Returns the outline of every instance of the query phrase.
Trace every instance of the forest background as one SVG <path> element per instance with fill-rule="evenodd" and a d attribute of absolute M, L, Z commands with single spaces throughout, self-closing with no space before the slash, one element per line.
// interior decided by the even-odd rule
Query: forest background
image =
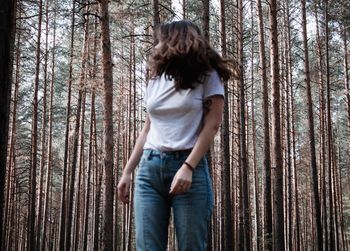
<path fill-rule="evenodd" d="M 144 92 L 147 81 L 147 58 L 154 44 L 153 29 L 160 23 L 185 18 L 201 26 L 205 36 L 219 53 L 235 59 L 240 67 L 240 78 L 225 83 L 226 98 L 222 126 L 208 154 L 215 197 L 215 205 L 210 227 L 208 250 L 349 250 L 350 230 L 350 138 L 349 44 L 350 2 L 330 0 L 283 0 L 279 1 L 243 0 L 198 1 L 190 0 L 121 0 L 2 0 L 0 7 L 1 18 L 0 27 L 4 34 L 1 38 L 0 78 L 1 88 L 0 223 L 1 250 L 135 250 L 132 203 L 132 187 L 129 205 L 123 205 L 117 199 L 116 186 L 145 118 Z M 169 250 L 176 250 L 175 230 L 172 223 L 169 227 Z"/>

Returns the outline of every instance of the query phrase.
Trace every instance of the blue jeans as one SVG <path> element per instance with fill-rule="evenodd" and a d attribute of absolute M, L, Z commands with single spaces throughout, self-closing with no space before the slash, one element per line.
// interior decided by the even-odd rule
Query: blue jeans
<path fill-rule="evenodd" d="M 136 233 L 136 249 L 139 251 L 167 251 L 168 229 L 171 207 L 173 210 L 174 222 L 179 251 L 202 251 L 206 250 L 207 243 L 208 227 L 213 207 L 213 196 L 211 180 L 208 170 L 208 165 L 206 157 L 203 157 L 193 172 L 191 189 L 186 193 L 175 195 L 169 194 L 171 184 L 174 176 L 188 156 L 190 151 L 161 152 L 157 150 L 145 149 L 141 158 L 135 181 L 135 190 L 134 201 Z"/>

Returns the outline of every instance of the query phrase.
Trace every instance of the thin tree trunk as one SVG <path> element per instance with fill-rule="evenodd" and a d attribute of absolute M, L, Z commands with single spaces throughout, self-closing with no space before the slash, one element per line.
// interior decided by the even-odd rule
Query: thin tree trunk
<path fill-rule="evenodd" d="M 70 249 L 73 244 L 72 231 L 72 226 L 74 225 L 73 218 L 74 210 L 73 203 L 74 205 L 76 172 L 78 163 L 78 159 L 79 135 L 81 124 L 82 104 L 84 92 L 84 88 L 86 73 L 85 71 L 86 67 L 87 53 L 88 35 L 89 28 L 88 30 L 88 25 L 87 21 L 84 25 L 84 37 L 82 55 L 82 60 L 80 73 L 79 86 L 77 106 L 77 111 L 75 125 L 73 140 L 73 146 L 71 172 L 71 177 L 70 181 L 69 190 L 68 208 L 67 212 L 68 214 L 67 219 L 67 223 L 66 246 L 65 244 L 66 250 L 70 250 Z M 77 191 L 79 194 L 79 187 L 77 187 Z M 79 204 L 75 201 L 77 205 Z"/>
<path fill-rule="evenodd" d="M 95 139 L 93 148 L 95 149 L 94 155 L 95 155 L 94 161 L 95 173 L 95 194 L 94 198 L 95 198 L 94 218 L 93 245 L 93 249 L 94 251 L 98 251 L 99 249 L 100 240 L 99 236 L 100 230 L 99 232 L 100 226 L 100 210 L 101 194 L 102 174 L 101 170 L 100 169 L 100 165 L 97 164 L 97 137 L 96 132 L 97 134 L 96 127 L 96 115 L 94 114 L 93 122 L 94 130 L 94 139 Z"/>
<path fill-rule="evenodd" d="M 263 93 L 263 104 L 262 111 L 263 109 L 264 139 L 264 163 L 265 177 L 264 200 L 264 249 L 268 250 L 272 250 L 272 212 L 271 189 L 271 170 L 270 147 L 270 136 L 269 127 L 270 123 L 269 118 L 269 109 L 268 86 L 266 70 L 266 65 L 264 33 L 264 26 L 262 8 L 261 0 L 257 0 L 258 17 L 259 35 L 259 47 L 260 69 Z"/>
<path fill-rule="evenodd" d="M 94 164 L 94 160 L 93 155 L 96 150 L 94 147 L 94 140 L 97 140 L 94 136 L 94 125 L 95 123 L 94 118 L 96 117 L 95 112 L 95 95 L 96 89 L 92 81 L 91 87 L 92 91 L 91 98 L 91 110 L 89 136 L 88 164 L 88 170 L 87 174 L 88 176 L 87 187 L 85 207 L 85 211 L 84 216 L 85 216 L 84 223 L 84 239 L 83 241 L 84 245 L 83 250 L 87 250 L 88 246 L 89 222 L 89 214 L 91 186 L 91 179 L 93 167 L 98 168 Z M 96 79 L 97 57 L 97 18 L 95 18 L 94 27 L 94 31 L 93 54 L 93 68 L 91 76 L 92 80 Z M 91 229 L 91 233 L 93 232 Z"/>
<path fill-rule="evenodd" d="M 292 120 L 291 115 L 291 102 L 292 97 L 291 93 L 292 87 L 292 65 L 291 46 L 290 9 L 289 1 L 286 1 L 285 4 L 286 12 L 284 16 L 286 29 L 285 32 L 285 46 L 286 76 L 286 84 L 285 88 L 286 96 L 286 132 L 287 147 L 286 152 L 287 158 L 286 156 L 288 175 L 288 180 L 287 178 L 288 186 L 288 203 L 288 214 L 288 241 L 289 250 L 293 250 L 293 247 L 296 246 L 295 241 L 294 226 L 295 228 L 295 213 L 293 199 L 293 195 L 295 195 L 295 190 L 293 187 L 293 183 L 295 179 L 293 171 L 294 167 L 293 164 L 294 162 L 292 158 L 292 142 L 291 138 L 292 134 L 291 129 L 292 124 L 291 123 Z"/>
<path fill-rule="evenodd" d="M 47 85 L 48 79 L 47 75 L 48 61 L 48 42 L 49 32 L 48 5 L 49 1 L 46 1 L 45 6 L 45 15 L 46 19 L 45 26 L 45 45 L 44 68 L 44 84 L 43 93 L 42 124 L 41 146 L 41 150 L 40 177 L 38 201 L 38 217 L 36 243 L 36 250 L 40 250 L 40 243 L 42 240 L 42 226 L 43 204 L 43 200 L 44 174 L 44 170 L 46 159 L 46 142 L 47 108 Z"/>
<path fill-rule="evenodd" d="M 279 60 L 278 44 L 277 21 L 277 0 L 270 0 L 269 20 L 270 26 L 270 47 L 271 73 L 273 113 L 272 114 L 272 143 L 273 149 L 272 153 L 273 166 L 275 169 L 274 192 L 275 197 L 274 210 L 274 218 L 275 232 L 274 236 L 275 242 L 275 250 L 285 250 L 284 229 L 284 222 L 283 179 L 283 165 L 281 141 L 280 109 L 280 93 Z"/>
<path fill-rule="evenodd" d="M 52 58 L 51 79 L 50 92 L 49 115 L 48 119 L 49 123 L 48 145 L 48 149 L 47 160 L 48 158 L 47 167 L 46 181 L 45 198 L 44 215 L 44 224 L 42 240 L 41 246 L 40 250 L 44 251 L 46 248 L 46 238 L 51 236 L 46 233 L 49 228 L 48 223 L 49 225 L 49 209 L 53 211 L 53 208 L 49 208 L 50 203 L 49 202 L 53 195 L 50 191 L 50 187 L 52 187 L 51 181 L 52 159 L 52 153 L 53 123 L 53 99 L 54 93 L 55 71 L 55 57 L 56 35 L 56 11 L 54 8 L 54 16 L 53 23 L 54 21 L 53 34 L 53 41 Z M 54 5 L 57 6 L 55 1 Z M 51 195 L 49 198 L 49 194 Z"/>
<path fill-rule="evenodd" d="M 102 66 L 103 70 L 104 92 L 104 157 L 105 179 L 105 199 L 104 204 L 105 208 L 104 215 L 104 250 L 113 250 L 113 190 L 114 185 L 113 168 L 114 161 L 113 160 L 113 117 L 112 119 L 113 111 L 113 83 L 111 49 L 110 39 L 108 5 L 108 0 L 101 0 L 100 5 L 101 26 L 102 40 Z"/>
<path fill-rule="evenodd" d="M 64 161 L 62 183 L 61 208 L 60 218 L 59 245 L 59 250 L 65 250 L 67 227 L 68 222 L 67 221 L 67 207 L 69 198 L 67 192 L 68 184 L 67 186 L 69 158 L 68 160 L 69 140 L 70 127 L 71 105 L 71 90 L 73 74 L 73 56 L 75 28 L 75 7 L 76 1 L 72 0 L 73 4 L 72 9 L 71 32 L 70 43 L 70 59 L 69 63 L 68 86 L 67 100 L 66 117 L 65 139 L 64 156 Z"/>
<path fill-rule="evenodd" d="M 158 41 L 155 35 L 155 31 L 159 25 L 160 24 L 160 20 L 159 5 L 159 1 L 157 0 L 153 0 L 153 6 L 152 4 L 153 10 L 153 36 L 154 44 L 155 46 L 158 42 Z"/>
<path fill-rule="evenodd" d="M 329 234 L 329 245 L 331 251 L 335 248 L 334 231 L 333 199 L 332 178 L 332 158 L 333 160 L 332 151 L 332 125 L 330 95 L 330 77 L 329 54 L 329 38 L 328 15 L 328 0 L 325 0 L 324 5 L 325 3 L 325 41 L 326 63 L 326 91 L 327 113 L 327 133 L 328 138 L 327 142 L 328 154 L 328 180 L 329 190 L 328 194 L 329 198 L 329 227 L 330 225 Z"/>
<path fill-rule="evenodd" d="M 84 179 L 84 175 L 83 174 L 85 169 L 84 152 L 84 132 L 85 118 L 86 96 L 86 89 L 84 86 L 82 101 L 81 122 L 80 131 L 79 164 L 79 169 L 77 185 L 77 196 L 75 209 L 76 211 L 75 216 L 76 214 L 75 225 L 75 233 L 73 233 L 75 237 L 74 240 L 75 246 L 75 250 L 79 250 L 80 239 L 81 233 L 81 229 L 82 229 L 81 225 L 82 201 L 81 201 L 83 197 L 85 196 L 81 194 L 85 191 L 85 187 L 84 189 L 81 188 L 85 186 L 81 184 L 83 179 Z M 89 29 L 88 24 L 87 25 L 86 29 Z M 90 52 L 86 51 L 87 55 Z"/>
<path fill-rule="evenodd" d="M 186 0 L 182 0 L 182 17 L 183 19 L 187 19 L 186 4 Z M 209 248 L 208 250 L 210 250 Z"/>
<path fill-rule="evenodd" d="M 241 171 L 240 184 L 240 190 L 242 195 L 240 198 L 240 208 L 242 209 L 240 213 L 240 233 L 239 244 L 240 250 L 250 250 L 251 242 L 250 214 L 249 199 L 248 181 L 249 173 L 249 167 L 247 159 L 246 119 L 245 83 L 244 80 L 244 67 L 243 34 L 243 0 L 238 0 L 238 20 L 237 24 L 238 32 L 238 63 L 240 68 L 239 89 L 240 120 L 240 132 L 239 136 L 240 144 L 240 167 Z"/>
<path fill-rule="evenodd" d="M 232 237 L 233 239 L 232 231 L 231 200 L 230 195 L 231 191 L 230 180 L 230 157 L 229 134 L 229 119 L 228 94 L 228 90 L 227 83 L 224 84 L 225 94 L 225 103 L 223 115 L 223 119 L 221 131 L 221 138 L 223 153 L 222 159 L 223 163 L 223 172 L 222 189 L 223 193 L 222 196 L 224 201 L 223 212 L 224 219 L 223 223 L 224 227 L 222 229 L 224 234 L 223 235 L 224 240 L 223 247 L 224 250 L 232 250 Z M 225 5 L 225 1 L 221 0 L 220 5 L 221 19 L 220 17 L 221 25 L 221 46 L 222 54 L 225 58 L 227 52 L 226 41 L 226 24 Z M 203 1 L 203 4 L 209 4 L 209 2 Z M 209 19 L 204 22 L 208 23 Z M 203 27 L 207 26 L 203 23 Z M 205 15 L 202 19 L 205 20 Z M 209 7 L 203 7 L 208 9 Z"/>
<path fill-rule="evenodd" d="M 255 232 L 256 230 L 255 237 L 256 245 L 252 246 L 257 250 L 261 250 L 262 248 L 261 244 L 262 236 L 262 231 L 261 218 L 259 202 L 260 193 L 259 184 L 259 177 L 257 161 L 257 154 L 256 148 L 257 144 L 256 139 L 256 130 L 255 107 L 255 88 L 254 65 L 254 58 L 255 54 L 254 41 L 252 38 L 251 45 L 251 63 L 250 61 L 251 67 L 251 104 L 252 136 L 252 151 L 253 155 L 252 157 L 254 184 L 253 183 L 254 188 L 255 216 Z M 252 1 L 251 4 L 251 37 L 254 37 L 254 28 L 255 24 L 254 19 L 254 5 Z"/>
<path fill-rule="evenodd" d="M 346 97 L 347 115 L 347 123 L 348 129 L 347 127 L 348 135 L 348 143 L 347 148 L 348 146 L 347 153 L 348 157 L 347 161 L 348 169 L 348 183 L 349 195 L 350 193 L 350 86 L 349 81 L 350 83 L 349 72 L 348 53 L 347 32 L 347 27 L 343 27 L 344 32 L 343 36 L 344 56 L 344 81 L 346 93 Z"/>
<path fill-rule="evenodd" d="M 327 210 L 326 179 L 326 157 L 325 126 L 325 116 L 326 112 L 325 112 L 324 89 L 323 66 L 323 61 L 321 43 L 319 32 L 318 10 L 317 9 L 319 3 L 316 3 L 315 6 L 316 28 L 317 58 L 319 81 L 319 93 L 320 113 L 319 118 L 320 116 L 320 156 L 321 178 L 322 205 L 321 209 L 322 219 L 322 224 L 324 235 L 324 244 L 325 250 L 328 250 L 328 231 L 327 214 Z"/>
<path fill-rule="evenodd" d="M 4 243 L 3 227 L 4 225 L 4 203 L 5 179 L 7 156 L 8 134 L 10 105 L 12 74 L 12 61 L 13 45 L 15 33 L 16 0 L 2 0 L 0 3 L 0 14 L 0 29 L 2 34 L 0 37 L 0 109 L 0 243 Z"/>
<path fill-rule="evenodd" d="M 209 8 L 210 1 L 208 0 L 201 0 L 202 2 L 202 16 L 201 14 L 202 22 L 202 29 L 204 37 L 208 42 L 210 37 L 209 34 L 210 34 L 209 27 L 210 27 L 209 24 L 210 17 Z"/>
<path fill-rule="evenodd" d="M 37 183 L 36 181 L 37 177 L 36 173 L 37 169 L 37 158 L 38 124 L 38 100 L 39 78 L 40 65 L 41 47 L 41 35 L 42 13 L 42 0 L 39 0 L 38 28 L 37 38 L 36 53 L 35 77 L 34 84 L 33 110 L 32 128 L 31 143 L 31 169 L 30 180 L 29 198 L 28 217 L 28 229 L 29 227 L 28 236 L 28 249 L 35 249 L 35 242 L 37 233 L 37 229 L 35 229 L 36 219 L 36 191 Z"/>
<path fill-rule="evenodd" d="M 313 194 L 314 206 L 316 221 L 316 228 L 317 232 L 316 237 L 317 249 L 322 251 L 323 247 L 323 238 L 321 220 L 321 208 L 319 195 L 318 184 L 318 173 L 316 159 L 315 140 L 313 110 L 313 105 L 311 89 L 311 82 L 310 77 L 309 62 L 307 38 L 307 28 L 305 0 L 301 0 L 302 16 L 302 26 L 303 42 L 304 60 L 305 76 L 305 80 L 307 92 L 308 120 L 309 140 L 310 155 L 311 161 Z"/>
<path fill-rule="evenodd" d="M 14 88 L 15 86 L 13 97 L 12 113 L 11 130 L 11 136 L 9 140 L 10 141 L 9 148 L 10 146 L 9 153 L 9 160 L 7 169 L 6 188 L 6 194 L 4 216 L 4 222 L 5 228 L 0 227 L 3 232 L 3 238 L 1 238 L 3 241 L 0 247 L 5 251 L 8 246 L 6 243 L 6 237 L 11 225 L 9 221 L 8 222 L 9 216 L 9 203 L 11 196 L 10 190 L 10 186 L 15 186 L 15 179 L 11 179 L 11 177 L 15 177 L 14 174 L 16 160 L 15 147 L 16 142 L 17 120 L 17 113 L 18 93 L 20 77 L 20 63 L 21 51 L 20 44 L 22 33 L 20 29 L 21 28 L 21 24 L 18 20 L 16 29 L 18 29 L 16 41 L 16 55 L 15 64 L 16 66 Z M 19 18 L 21 17 L 21 13 L 19 11 Z"/>

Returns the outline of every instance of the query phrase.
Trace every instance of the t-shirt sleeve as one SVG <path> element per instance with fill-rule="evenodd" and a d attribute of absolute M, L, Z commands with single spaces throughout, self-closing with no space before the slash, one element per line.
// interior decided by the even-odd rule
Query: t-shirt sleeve
<path fill-rule="evenodd" d="M 215 71 L 210 72 L 210 74 L 207 81 L 204 84 L 204 91 L 203 98 L 204 100 L 211 96 L 218 95 L 225 97 L 224 85 L 223 84 L 217 72 L 217 71 L 213 70 Z"/>

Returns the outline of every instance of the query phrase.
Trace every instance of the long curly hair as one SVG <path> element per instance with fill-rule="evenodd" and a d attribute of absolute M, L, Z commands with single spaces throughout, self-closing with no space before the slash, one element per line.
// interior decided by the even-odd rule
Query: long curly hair
<path fill-rule="evenodd" d="M 159 42 L 154 48 L 150 56 L 148 63 L 151 79 L 164 74 L 170 80 L 174 79 L 176 89 L 191 89 L 195 88 L 195 83 L 201 83 L 203 79 L 209 71 L 216 70 L 223 81 L 227 81 L 232 77 L 238 78 L 238 68 L 236 62 L 231 59 L 227 59 L 220 56 L 210 45 L 203 35 L 199 28 L 193 22 L 186 20 L 180 20 L 160 25 L 155 32 L 155 37 Z"/>

